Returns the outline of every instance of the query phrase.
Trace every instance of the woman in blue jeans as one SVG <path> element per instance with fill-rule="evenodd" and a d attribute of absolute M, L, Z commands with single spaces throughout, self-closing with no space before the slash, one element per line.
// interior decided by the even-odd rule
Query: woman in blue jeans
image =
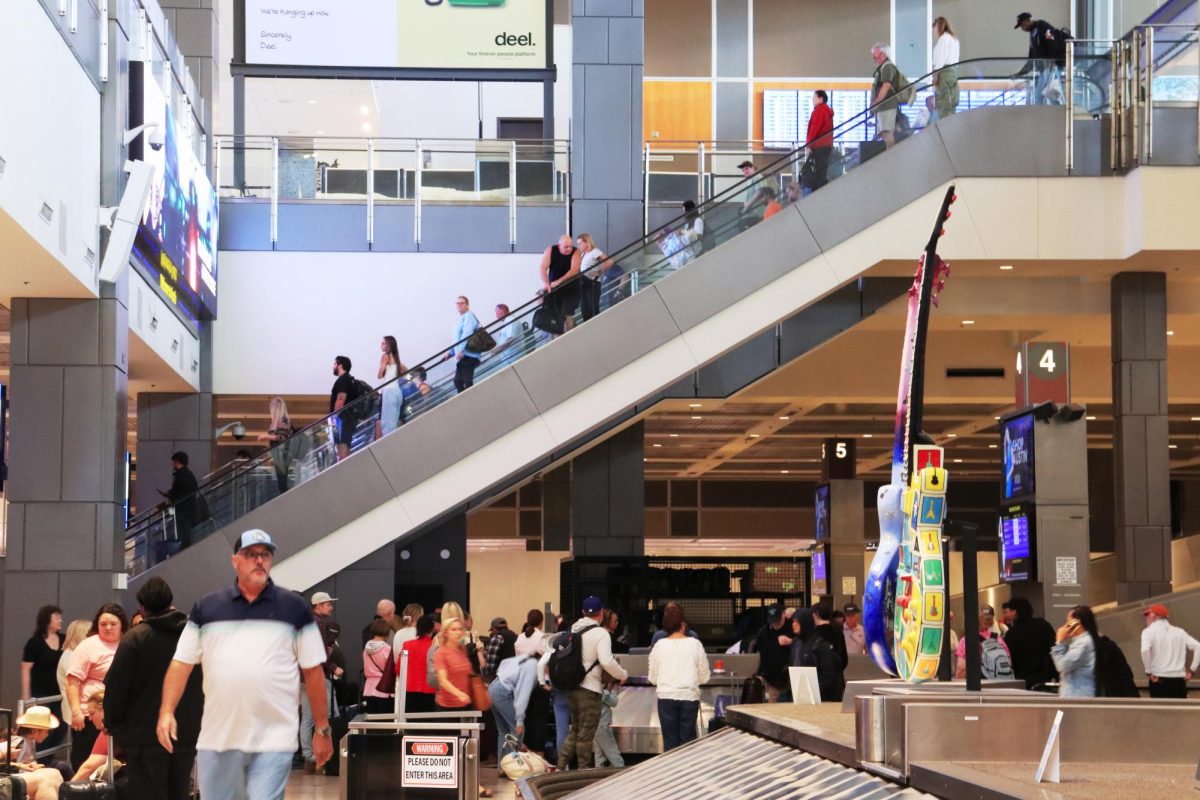
<path fill-rule="evenodd" d="M 700 686 L 709 680 L 710 672 L 707 656 L 699 639 L 688 637 L 683 609 L 674 603 L 664 610 L 663 628 L 669 635 L 654 645 L 649 657 L 649 681 L 656 686 L 658 715 L 663 737 L 663 747 L 665 752 L 695 739 L 697 735 L 697 720 L 700 702 Z"/>

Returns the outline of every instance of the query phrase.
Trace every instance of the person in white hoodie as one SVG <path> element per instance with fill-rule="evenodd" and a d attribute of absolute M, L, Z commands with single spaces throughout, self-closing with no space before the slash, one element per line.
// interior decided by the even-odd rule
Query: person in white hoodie
<path fill-rule="evenodd" d="M 700 703 L 700 686 L 710 679 L 708 660 L 700 640 L 687 636 L 683 609 L 676 604 L 664 610 L 663 628 L 669 635 L 654 645 L 649 656 L 649 681 L 656 686 L 658 716 L 662 732 L 664 753 L 697 738 L 697 721 Z"/>
<path fill-rule="evenodd" d="M 601 670 L 622 684 L 629 675 L 612 655 L 610 633 L 600 624 L 604 607 L 600 597 L 590 596 L 584 600 L 582 607 L 583 616 L 573 624 L 571 631 L 580 635 L 582 646 L 582 665 L 586 673 L 578 688 L 567 691 L 570 713 L 570 729 L 558 756 L 558 770 L 566 770 L 572 757 L 576 756 L 580 770 L 593 767 L 593 746 L 602 708 Z"/>

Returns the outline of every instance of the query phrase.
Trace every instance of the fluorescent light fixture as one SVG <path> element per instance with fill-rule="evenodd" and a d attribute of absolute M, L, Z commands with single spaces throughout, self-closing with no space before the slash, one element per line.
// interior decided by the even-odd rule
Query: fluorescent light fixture
<path fill-rule="evenodd" d="M 790 417 L 788 416 L 779 416 L 778 419 L 782 421 L 786 421 L 790 419 Z"/>
<path fill-rule="evenodd" d="M 949 438 L 958 438 L 958 434 L 953 433 L 949 433 L 951 434 L 948 434 Z"/>
<path fill-rule="evenodd" d="M 975 324 L 975 320 L 967 319 L 969 320 L 963 320 L 961 324 L 964 326 L 970 326 Z"/>
<path fill-rule="evenodd" d="M 1095 416 L 1086 416 L 1085 420 L 1090 421 L 1094 421 L 1098 418 Z"/>
<path fill-rule="evenodd" d="M 1174 444 L 1169 444 L 1169 449 L 1177 449 L 1178 447 L 1178 445 Z"/>
<path fill-rule="evenodd" d="M 750 434 L 750 438 L 757 439 L 755 438 L 760 438 L 760 434 L 755 433 L 751 433 L 753 434 Z M 1195 419 L 1200 419 L 1200 418 L 1192 418 Z"/>
<path fill-rule="evenodd" d="M 998 445 L 993 443 L 994 444 L 989 444 L 988 447 L 990 449 L 998 449 Z"/>
<path fill-rule="evenodd" d="M 690 403 L 688 408 L 692 408 L 697 409 L 702 407 L 702 403 Z"/>
<path fill-rule="evenodd" d="M 959 458 L 952 459 L 952 463 L 963 463 L 963 459 Z"/>
<path fill-rule="evenodd" d="M 701 416 L 691 416 L 691 419 L 694 420 L 701 420 L 704 418 Z"/>
<path fill-rule="evenodd" d="M 789 470 L 785 469 L 783 469 L 779 471 L 782 474 L 789 474 Z"/>
<path fill-rule="evenodd" d="M 1013 265 L 1008 264 L 1006 265 L 999 265 L 999 269 L 1003 271 L 1010 271 L 1014 269 Z"/>
<path fill-rule="evenodd" d="M 678 438 L 679 436 L 680 435 L 676 433 L 673 433 L 669 434 L 670 439 L 671 438 Z"/>
<path fill-rule="evenodd" d="M 663 445 L 660 443 L 654 443 L 652 446 L 656 448 L 661 448 Z"/>
<path fill-rule="evenodd" d="M 1167 336 L 1172 336 L 1174 335 L 1174 331 L 1172 330 L 1167 330 L 1166 333 Z"/>
<path fill-rule="evenodd" d="M 869 434 L 869 433 L 863 435 L 863 438 L 868 439 L 873 438 L 873 434 Z"/>

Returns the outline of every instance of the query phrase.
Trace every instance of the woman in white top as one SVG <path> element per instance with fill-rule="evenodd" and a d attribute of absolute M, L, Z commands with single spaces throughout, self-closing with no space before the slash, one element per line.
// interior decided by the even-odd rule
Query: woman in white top
<path fill-rule="evenodd" d="M 530 656 L 538 658 L 546 652 L 545 636 L 543 631 L 544 619 L 544 613 L 537 609 L 532 609 L 527 614 L 527 618 L 521 632 L 518 636 L 514 645 L 516 656 Z"/>
<path fill-rule="evenodd" d="M 408 371 L 399 358 L 397 341 L 394 336 L 387 335 L 382 338 L 380 346 L 381 356 L 377 376 L 385 384 L 381 391 L 382 403 L 381 416 L 378 425 L 377 435 L 385 435 L 397 429 L 402 421 L 403 399 L 400 382 L 394 379 L 399 375 Z"/>
<path fill-rule="evenodd" d="M 959 41 L 951 25 L 945 17 L 939 16 L 933 22 L 933 34 L 935 42 L 932 57 L 932 64 L 935 71 L 933 78 L 936 95 L 936 109 L 939 120 L 955 113 L 959 98 L 958 77 L 956 66 L 961 60 Z"/>
<path fill-rule="evenodd" d="M 678 604 L 667 606 L 663 615 L 663 628 L 669 635 L 655 644 L 649 655 L 649 681 L 656 686 L 658 716 L 662 731 L 664 752 L 693 740 L 697 737 L 697 720 L 700 702 L 700 686 L 709 680 L 710 672 L 707 656 L 700 641 L 687 635 L 684 613 Z"/>
<path fill-rule="evenodd" d="M 606 262 L 607 256 L 597 248 L 590 233 L 581 233 L 577 239 L 578 249 L 583 253 L 580 266 L 582 292 L 581 309 L 584 322 L 600 313 L 601 289 L 604 271 L 608 269 L 610 262 Z"/>

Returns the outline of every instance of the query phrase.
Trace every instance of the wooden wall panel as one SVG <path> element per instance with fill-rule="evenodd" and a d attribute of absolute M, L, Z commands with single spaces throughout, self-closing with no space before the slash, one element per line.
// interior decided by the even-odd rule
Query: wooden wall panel
<path fill-rule="evenodd" d="M 644 139 L 651 142 L 658 140 L 706 141 L 712 139 L 712 93 L 710 81 L 660 81 L 646 80 L 643 85 L 643 103 Z"/>
<path fill-rule="evenodd" d="M 711 4 L 706 0 L 649 0 L 645 5 L 644 52 L 644 73 L 646 77 L 706 77 L 712 74 L 712 25 Z"/>

